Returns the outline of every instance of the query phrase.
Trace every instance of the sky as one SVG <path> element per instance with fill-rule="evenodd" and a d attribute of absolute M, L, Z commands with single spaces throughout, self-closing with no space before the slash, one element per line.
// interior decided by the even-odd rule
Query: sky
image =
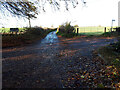
<path fill-rule="evenodd" d="M 70 11 L 65 11 L 62 7 L 60 11 L 55 11 L 49 7 L 49 5 L 46 6 L 46 12 L 42 13 L 40 13 L 37 17 L 37 19 L 31 20 L 31 25 L 34 26 L 51 27 L 51 26 L 56 27 L 57 27 L 62 24 L 66 22 L 70 22 L 71 20 L 71 25 L 79 25 L 80 27 L 87 26 L 111 26 L 112 20 L 113 19 L 115 20 L 113 24 L 113 26 L 118 26 L 118 3 L 120 0 L 86 0 L 86 5 L 83 5 L 82 1 L 76 8 L 72 8 L 68 10 Z M 12 27 L 24 27 L 28 26 L 28 20 L 26 19 L 21 18 L 17 18 L 10 16 L 8 17 L 0 16 L 0 27 L 7 27 L 11 28 Z M 6 13 L 8 13 L 7 11 Z"/>

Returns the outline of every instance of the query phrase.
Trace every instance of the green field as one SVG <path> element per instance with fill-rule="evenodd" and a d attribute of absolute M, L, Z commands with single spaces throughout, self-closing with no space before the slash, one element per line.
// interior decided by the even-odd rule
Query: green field
<path fill-rule="evenodd" d="M 105 27 L 78 27 L 79 29 L 79 34 L 90 35 L 100 35 L 104 33 L 104 29 Z M 106 33 L 107 32 L 109 32 L 111 27 L 106 27 Z M 77 28 L 75 28 L 75 32 L 77 33 Z M 112 27 L 115 28 L 117 27 Z"/>
<path fill-rule="evenodd" d="M 9 33 L 10 32 L 10 28 L 0 28 L 0 33 Z M 19 32 L 24 31 L 26 29 L 24 28 L 19 28 Z"/>
<path fill-rule="evenodd" d="M 79 34 L 88 35 L 100 35 L 104 33 L 104 29 L 105 27 L 78 27 L 79 29 Z M 0 28 L 0 33 L 9 33 L 10 32 L 10 28 Z M 19 28 L 19 32 L 24 31 L 26 29 L 24 28 Z M 109 32 L 111 27 L 107 27 L 106 26 L 106 31 Z M 77 33 L 77 28 L 75 28 L 75 32 Z M 115 28 L 117 27 L 112 27 Z"/>

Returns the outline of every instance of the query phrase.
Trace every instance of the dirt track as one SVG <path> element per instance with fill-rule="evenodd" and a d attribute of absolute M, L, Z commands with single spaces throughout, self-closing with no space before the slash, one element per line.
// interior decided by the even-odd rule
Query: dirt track
<path fill-rule="evenodd" d="M 104 68 L 104 65 L 97 61 L 96 63 L 93 59 L 94 55 L 93 56 L 92 51 L 100 47 L 117 41 L 116 39 L 108 38 L 100 38 L 102 37 L 97 38 L 93 37 L 91 38 L 79 37 L 81 38 L 67 39 L 59 38 L 57 37 L 55 32 L 51 32 L 41 41 L 37 43 L 22 47 L 7 48 L 2 51 L 3 58 L 2 63 L 2 72 L 3 78 L 2 85 L 3 83 L 3 88 L 34 88 L 56 88 L 75 87 L 80 87 L 80 88 L 92 86 L 90 87 L 95 87 L 95 86 L 89 82 L 86 83 L 82 78 L 88 73 L 92 78 L 92 74 L 95 73 Z M 81 79 L 79 80 L 75 80 L 75 75 L 79 74 L 77 73 L 82 73 L 80 74 Z M 105 84 L 109 87 L 111 85 L 109 84 Z M 71 80 L 72 76 L 74 79 Z M 85 72 L 84 76 L 82 74 Z M 101 80 L 99 83 L 102 82 Z M 79 85 L 76 84 L 80 83 L 79 84 Z M 98 77 L 100 76 L 95 76 Z"/>

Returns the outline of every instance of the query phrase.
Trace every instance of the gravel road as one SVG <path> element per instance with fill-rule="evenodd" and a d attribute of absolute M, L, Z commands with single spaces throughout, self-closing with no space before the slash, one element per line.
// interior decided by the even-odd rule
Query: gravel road
<path fill-rule="evenodd" d="M 97 38 L 93 37 L 94 38 L 85 38 L 83 37 L 71 39 L 64 39 L 60 37 L 57 36 L 55 30 L 54 32 L 50 32 L 43 40 L 39 41 L 36 43 L 28 45 L 23 47 L 5 48 L 2 51 L 2 84 L 3 88 L 56 88 L 77 87 L 81 88 L 86 87 L 90 87 L 90 85 L 92 85 L 91 87 L 95 87 L 96 84 L 91 84 L 92 81 L 90 82 L 84 82 L 83 78 L 85 78 L 86 73 L 89 73 L 89 77 L 90 75 L 92 78 L 92 74 L 97 72 L 102 69 L 103 69 L 104 65 L 99 62 L 95 62 L 93 58 L 94 58 L 92 51 L 95 50 L 100 47 L 115 42 L 117 42 L 117 40 L 112 38 L 100 38 L 102 37 Z M 81 79 L 76 81 L 77 80 L 73 77 L 79 73 L 80 75 Z M 110 84 L 104 84 L 110 87 Z M 82 70 L 79 72 L 78 71 Z M 103 81 L 99 82 L 100 83 Z"/>

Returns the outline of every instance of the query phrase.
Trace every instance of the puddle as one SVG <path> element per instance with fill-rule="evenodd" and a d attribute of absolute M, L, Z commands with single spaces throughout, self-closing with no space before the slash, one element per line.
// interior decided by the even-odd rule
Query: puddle
<path fill-rule="evenodd" d="M 50 32 L 41 42 L 41 44 L 48 44 L 53 45 L 51 44 L 58 43 L 59 42 L 58 38 L 56 34 L 56 31 L 52 31 L 54 32 Z"/>

